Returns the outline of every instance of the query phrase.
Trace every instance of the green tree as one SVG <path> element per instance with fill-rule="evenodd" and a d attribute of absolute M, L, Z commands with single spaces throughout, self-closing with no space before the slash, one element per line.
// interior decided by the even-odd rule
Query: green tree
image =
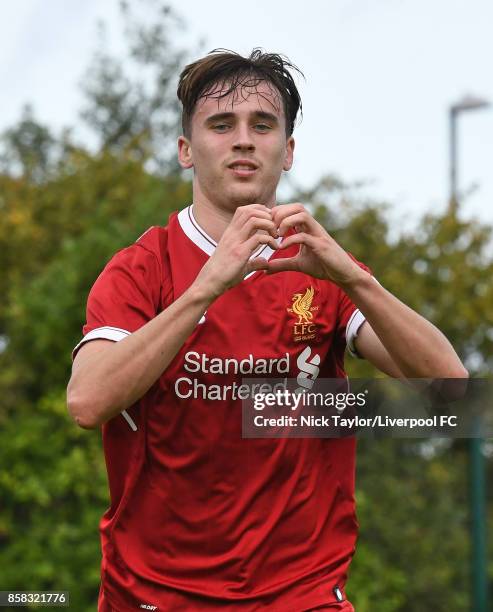
<path fill-rule="evenodd" d="M 183 24 L 170 7 L 157 0 L 147 0 L 138 6 L 125 1 L 120 2 L 121 16 L 128 46 L 127 57 L 115 56 L 109 52 L 105 43 L 105 27 L 101 25 L 101 41 L 83 81 L 84 102 L 81 117 L 94 132 L 99 142 L 99 147 L 114 152 L 132 149 L 136 156 L 145 159 L 152 171 L 162 175 L 177 170 L 175 143 L 179 128 L 179 111 L 176 90 L 180 68 L 184 66 L 187 52 L 176 48 L 176 33 L 183 29 Z"/>
<path fill-rule="evenodd" d="M 63 152 L 66 136 L 58 139 L 48 127 L 37 122 L 34 116 L 32 106 L 26 105 L 23 109 L 21 118 L 18 124 L 7 130 L 2 134 L 0 145 L 0 167 L 3 173 L 12 176 L 21 176 L 31 183 L 42 183 L 56 170 L 57 164 Z"/>

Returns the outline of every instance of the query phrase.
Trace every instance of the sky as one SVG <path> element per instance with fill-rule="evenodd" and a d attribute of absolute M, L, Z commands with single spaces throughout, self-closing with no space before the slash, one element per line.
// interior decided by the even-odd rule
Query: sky
<path fill-rule="evenodd" d="M 490 0 L 304 0 L 270 0 L 236 3 L 226 0 L 187 0 L 186 4 L 173 0 L 169 2 L 183 19 L 187 29 L 176 32 L 177 45 L 195 50 L 202 39 L 204 52 L 221 46 L 247 54 L 254 46 L 287 55 L 306 75 L 298 83 L 303 100 L 304 118 L 295 131 L 296 145 L 295 164 L 291 174 L 294 183 L 310 188 L 324 174 L 335 174 L 347 182 L 366 180 L 364 195 L 392 204 L 402 221 L 445 209 L 449 190 L 449 107 L 469 93 L 492 102 L 490 109 L 461 113 L 458 120 L 459 140 L 459 191 L 470 194 L 462 199 L 462 215 L 493 223 L 493 4 Z M 123 38 L 119 35 L 118 0 L 87 0 L 83 3 L 70 0 L 18 0 L 0 4 L 0 80 L 2 84 L 0 130 L 10 127 L 19 117 L 23 104 L 31 102 L 38 118 L 55 128 L 77 124 L 81 98 L 79 83 L 97 43 L 97 19 L 107 22 L 110 48 L 119 53 L 123 48 Z"/>

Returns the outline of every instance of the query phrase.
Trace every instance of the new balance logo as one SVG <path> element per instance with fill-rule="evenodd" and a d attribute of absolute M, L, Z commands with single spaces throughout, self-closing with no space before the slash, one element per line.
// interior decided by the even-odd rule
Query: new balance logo
<path fill-rule="evenodd" d="M 207 312 L 208 311 L 206 311 L 199 320 L 197 324 L 199 325 L 205 323 L 206 319 L 205 316 Z"/>

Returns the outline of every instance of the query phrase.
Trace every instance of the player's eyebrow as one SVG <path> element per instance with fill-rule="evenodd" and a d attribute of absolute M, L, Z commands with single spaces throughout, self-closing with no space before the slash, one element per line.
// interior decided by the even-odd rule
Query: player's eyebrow
<path fill-rule="evenodd" d="M 232 112 L 222 112 L 220 113 L 216 113 L 206 118 L 206 124 L 212 124 L 212 123 L 224 120 L 230 120 L 235 118 L 236 114 Z M 255 119 L 261 119 L 275 124 L 279 124 L 279 119 L 275 114 L 264 111 L 256 111 L 252 113 L 252 114 Z"/>
<path fill-rule="evenodd" d="M 279 119 L 275 114 L 264 111 L 257 111 L 253 114 L 256 118 L 265 120 L 277 124 L 279 123 Z"/>
<path fill-rule="evenodd" d="M 205 121 L 208 124 L 213 123 L 219 121 L 226 120 L 234 118 L 234 113 L 230 112 L 222 112 L 220 113 L 216 113 L 207 117 Z"/>

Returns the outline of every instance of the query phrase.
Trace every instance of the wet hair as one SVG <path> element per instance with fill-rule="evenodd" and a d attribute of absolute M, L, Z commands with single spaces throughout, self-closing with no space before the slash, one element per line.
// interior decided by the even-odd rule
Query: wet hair
<path fill-rule="evenodd" d="M 255 89 L 261 82 L 266 82 L 274 86 L 278 91 L 282 100 L 286 122 L 286 133 L 289 137 L 293 132 L 298 112 L 302 113 L 301 98 L 290 70 L 303 74 L 287 57 L 273 53 L 265 53 L 262 49 L 254 48 L 249 57 L 244 57 L 235 52 L 225 49 L 215 49 L 204 57 L 186 66 L 180 76 L 177 95 L 183 107 L 182 116 L 183 135 L 189 137 L 191 133 L 191 122 L 198 100 L 204 97 L 211 97 L 218 100 L 244 88 Z"/>

